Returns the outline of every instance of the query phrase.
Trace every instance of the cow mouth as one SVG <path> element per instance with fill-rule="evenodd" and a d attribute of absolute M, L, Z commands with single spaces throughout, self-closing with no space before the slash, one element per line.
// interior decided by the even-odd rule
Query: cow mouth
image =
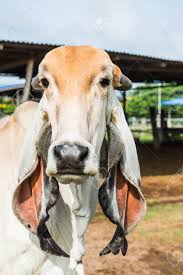
<path fill-rule="evenodd" d="M 74 183 L 80 184 L 87 179 L 89 175 L 85 174 L 83 171 L 79 170 L 75 169 L 77 170 L 63 169 L 59 171 L 58 171 L 56 176 L 55 176 L 57 180 L 59 183 L 68 184 L 72 182 L 76 182 Z"/>
<path fill-rule="evenodd" d="M 73 176 L 71 175 L 76 176 L 87 176 L 84 172 L 78 169 L 62 169 L 57 172 L 59 174 L 57 175 L 64 176 L 71 176 L 69 175 Z"/>

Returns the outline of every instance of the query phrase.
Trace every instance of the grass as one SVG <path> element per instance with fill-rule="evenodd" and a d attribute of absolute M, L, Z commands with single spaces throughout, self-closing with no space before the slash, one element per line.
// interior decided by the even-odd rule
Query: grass
<path fill-rule="evenodd" d="M 153 143 L 153 136 L 151 132 L 142 132 L 138 134 L 134 134 L 134 137 L 138 138 L 138 140 L 142 143 L 148 143 L 146 144 L 151 143 L 149 144 Z M 183 134 L 176 134 L 178 135 L 174 135 L 173 137 L 170 137 L 170 141 L 183 141 Z"/>
<path fill-rule="evenodd" d="M 148 207 L 148 209 L 145 217 L 143 222 L 136 229 L 136 234 L 140 235 L 151 240 L 152 240 L 156 239 L 165 244 L 175 244 L 175 243 L 179 244 L 183 242 L 183 221 L 182 217 L 183 209 L 183 203 L 167 203 L 169 204 L 165 204 L 153 206 Z"/>
<path fill-rule="evenodd" d="M 148 207 L 148 210 L 146 215 L 145 220 L 149 221 L 150 220 L 155 220 L 159 219 L 167 221 L 168 220 L 175 221 L 179 221 L 177 220 L 183 221 L 182 217 L 183 207 L 183 203 L 170 203 L 166 204 L 156 205 Z"/>
<path fill-rule="evenodd" d="M 145 132 L 141 133 L 139 137 L 139 141 L 143 143 L 152 143 L 153 141 L 153 137 L 151 133 L 149 132 Z"/>
<path fill-rule="evenodd" d="M 134 130 L 133 133 L 134 138 L 138 139 L 140 142 L 145 143 L 152 143 L 153 141 L 153 137 L 151 132 L 149 130 L 148 132 L 146 131 L 147 132 L 136 133 Z"/>

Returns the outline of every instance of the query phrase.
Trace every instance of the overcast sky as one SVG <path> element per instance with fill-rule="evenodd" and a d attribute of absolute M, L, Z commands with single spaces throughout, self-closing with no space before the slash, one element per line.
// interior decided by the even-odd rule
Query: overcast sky
<path fill-rule="evenodd" d="M 61 0 L 13 0 L 1 0 L 0 11 L 0 39 L 35 42 L 63 44 L 89 44 L 112 50 L 163 57 L 171 59 L 183 59 L 183 0 L 113 0 L 69 0 L 65 1 Z"/>

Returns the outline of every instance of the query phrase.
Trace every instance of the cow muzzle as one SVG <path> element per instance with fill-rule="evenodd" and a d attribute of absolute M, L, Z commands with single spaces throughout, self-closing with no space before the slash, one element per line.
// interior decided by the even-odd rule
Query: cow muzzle
<path fill-rule="evenodd" d="M 74 182 L 80 184 L 84 182 L 87 178 L 91 176 L 95 176 L 98 172 L 98 157 L 95 152 L 94 147 L 89 142 L 85 141 L 74 142 L 72 141 L 59 141 L 61 142 L 56 142 L 51 145 L 48 151 L 48 159 L 47 163 L 46 174 L 50 177 L 56 178 L 58 182 L 65 184 L 70 184 L 68 183 Z"/>
<path fill-rule="evenodd" d="M 57 173 L 61 175 L 83 175 L 84 171 L 85 163 L 88 157 L 89 153 L 89 147 L 76 144 L 72 144 L 64 143 L 54 147 L 54 154 L 56 161 L 57 169 Z"/>

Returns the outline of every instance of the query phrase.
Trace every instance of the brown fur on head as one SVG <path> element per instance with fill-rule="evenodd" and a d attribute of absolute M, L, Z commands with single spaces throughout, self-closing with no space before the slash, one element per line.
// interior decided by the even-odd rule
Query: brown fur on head
<path fill-rule="evenodd" d="M 113 64 L 108 54 L 104 50 L 89 46 L 63 46 L 55 49 L 47 53 L 40 65 L 40 71 L 51 73 L 60 92 L 67 92 L 68 85 L 69 83 L 69 90 L 72 91 L 71 86 L 77 83 L 79 84 L 79 88 L 79 92 L 84 92 L 88 91 L 91 84 L 94 79 L 100 72 L 105 71 L 107 67 L 111 67 L 113 71 L 113 86 L 117 88 L 123 86 L 122 77 L 126 77 L 122 73 L 120 69 L 117 65 Z M 40 80 L 41 76 L 41 72 L 40 72 L 40 76 L 34 80 L 32 84 L 35 89 L 41 89 Z M 127 79 L 129 82 L 129 87 L 131 87 L 131 83 L 129 79 L 126 78 L 125 88 L 127 88 Z M 78 91 L 78 89 L 73 89 L 74 93 Z"/>

